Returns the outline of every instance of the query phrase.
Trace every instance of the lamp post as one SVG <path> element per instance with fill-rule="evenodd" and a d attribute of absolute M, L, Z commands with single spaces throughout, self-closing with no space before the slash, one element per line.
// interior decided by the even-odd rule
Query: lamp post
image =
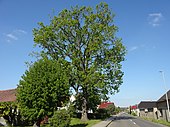
<path fill-rule="evenodd" d="M 168 93 L 166 84 L 165 79 L 164 72 L 162 71 L 159 72 L 163 75 L 162 76 L 165 88 L 167 92 L 166 92 L 165 96 L 166 96 L 167 107 L 168 111 L 168 117 L 167 118 L 169 122 L 170 113 L 169 110 L 169 105 L 168 94 L 167 93 Z"/>

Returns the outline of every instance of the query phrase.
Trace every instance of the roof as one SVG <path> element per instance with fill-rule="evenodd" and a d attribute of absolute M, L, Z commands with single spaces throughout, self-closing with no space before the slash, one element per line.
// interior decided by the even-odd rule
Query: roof
<path fill-rule="evenodd" d="M 166 99 L 166 92 L 160 99 L 159 98 L 157 102 L 165 101 Z M 170 89 L 167 93 L 168 97 L 169 100 L 170 98 Z"/>
<path fill-rule="evenodd" d="M 7 90 L 0 90 L 0 102 L 11 102 L 16 101 L 16 89 L 11 89 Z"/>
<path fill-rule="evenodd" d="M 131 105 L 131 109 L 137 109 L 137 105 L 133 105 L 132 107 Z"/>
<path fill-rule="evenodd" d="M 142 109 L 151 108 L 157 107 L 156 106 L 156 101 L 141 101 L 138 106 L 139 110 L 140 109 L 144 108 Z"/>
<path fill-rule="evenodd" d="M 99 108 L 106 108 L 110 105 L 114 105 L 114 103 L 112 102 L 102 102 L 99 106 Z"/>

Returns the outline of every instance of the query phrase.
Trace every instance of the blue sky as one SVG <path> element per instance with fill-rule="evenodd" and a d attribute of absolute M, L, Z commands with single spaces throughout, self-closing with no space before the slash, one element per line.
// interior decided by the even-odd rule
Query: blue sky
<path fill-rule="evenodd" d="M 164 70 L 167 88 L 169 89 L 170 81 L 169 77 L 170 77 L 170 38 L 170 0 L 130 0 L 126 1 L 122 0 L 105 0 L 109 5 L 109 6 L 116 15 L 114 19 L 115 24 L 120 28 L 117 36 L 122 38 L 124 44 L 128 51 L 126 59 L 123 63 L 124 78 L 124 82 L 120 88 L 120 92 L 110 97 L 110 101 L 114 101 L 117 106 L 127 106 L 139 103 L 142 100 L 157 100 L 166 92 L 163 82 L 162 77 L 159 71 Z M 28 55 L 33 51 L 38 49 L 33 48 L 33 40 L 32 29 L 38 27 L 37 23 L 40 22 L 49 23 L 49 14 L 52 14 L 54 8 L 56 16 L 63 8 L 69 8 L 76 5 L 94 6 L 102 1 L 98 0 L 31 0 L 27 1 L 19 0 L 11 1 L 13 0 L 0 0 L 0 90 L 15 88 L 27 68 L 24 62 L 33 60 L 34 59 Z"/>

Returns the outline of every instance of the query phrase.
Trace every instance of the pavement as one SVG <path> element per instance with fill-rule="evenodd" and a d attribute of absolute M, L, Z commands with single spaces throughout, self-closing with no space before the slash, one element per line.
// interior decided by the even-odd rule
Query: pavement
<path fill-rule="evenodd" d="M 99 122 L 99 123 L 92 126 L 93 127 L 108 127 L 111 122 L 117 117 L 115 116 L 113 116 L 109 118 L 104 120 L 104 121 Z"/>

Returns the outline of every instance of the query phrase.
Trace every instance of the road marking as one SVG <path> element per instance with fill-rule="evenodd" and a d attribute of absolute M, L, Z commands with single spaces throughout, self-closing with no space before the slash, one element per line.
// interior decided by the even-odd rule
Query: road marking
<path fill-rule="evenodd" d="M 131 123 L 132 121 L 135 126 L 137 124 L 130 119 Z"/>
<path fill-rule="evenodd" d="M 137 123 L 133 122 L 134 125 L 137 125 L 135 124 Z"/>

